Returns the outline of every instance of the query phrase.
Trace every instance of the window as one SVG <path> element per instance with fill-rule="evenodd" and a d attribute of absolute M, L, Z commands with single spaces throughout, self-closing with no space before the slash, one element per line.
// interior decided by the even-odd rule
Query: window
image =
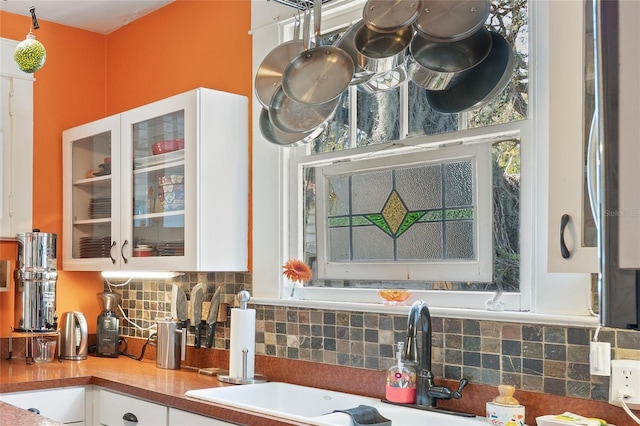
<path fill-rule="evenodd" d="M 303 253 L 291 255 L 304 258 L 314 271 L 313 287 L 381 288 L 392 287 L 478 291 L 494 290 L 519 291 L 519 161 L 519 138 L 505 168 L 496 165 L 497 179 L 511 178 L 510 185 L 492 185 L 491 153 L 495 130 L 490 125 L 522 121 L 526 117 L 527 95 L 527 66 L 526 1 L 496 1 L 490 28 L 517 45 L 519 64 L 513 76 L 504 74 L 513 81 L 508 87 L 480 108 L 464 113 L 442 113 L 430 106 L 428 91 L 407 80 L 406 72 L 396 70 L 374 78 L 376 90 L 367 82 L 352 86 L 342 96 L 339 109 L 328 131 L 303 152 L 296 153 L 290 172 L 300 184 L 290 188 L 291 205 L 302 204 L 303 226 Z M 478 139 L 458 140 L 458 131 L 474 127 L 482 130 Z M 493 148 L 500 154 L 493 160 L 499 162 L 512 146 L 501 139 Z M 459 142 L 462 146 L 432 148 L 429 136 L 441 134 L 443 145 Z M 343 29 L 324 35 L 323 44 L 333 43 Z M 364 146 L 385 145 L 364 155 L 358 152 Z M 504 273 L 506 260 L 516 272 Z M 503 234 L 505 222 L 510 225 L 508 237 Z M 402 145 L 410 141 L 412 147 L 408 152 Z M 394 87 L 393 80 L 405 80 Z M 335 153 L 329 159 L 321 153 Z M 490 213 L 495 204 L 495 219 Z M 390 80 L 386 87 L 380 80 Z"/>
<path fill-rule="evenodd" d="M 551 94 L 547 92 L 546 53 L 552 36 L 546 23 L 549 15 L 549 3 L 511 0 L 494 0 L 489 24 L 515 47 L 515 72 L 507 88 L 481 108 L 457 114 L 433 113 L 424 92 L 411 82 L 380 93 L 371 93 L 353 86 L 342 95 L 339 109 L 328 131 L 312 144 L 292 149 L 257 146 L 266 142 L 254 134 L 254 289 L 257 298 L 277 297 L 282 262 L 290 257 L 303 258 L 314 266 L 315 277 L 304 290 L 307 300 L 354 302 L 378 301 L 375 288 L 397 286 L 412 288 L 432 306 L 483 309 L 495 290 L 504 290 L 505 309 L 583 315 L 587 297 L 572 304 L 560 303 L 560 294 L 575 295 L 587 288 L 585 276 L 547 274 L 545 253 L 547 210 L 546 110 Z M 491 196 L 473 201 L 473 220 L 480 221 L 475 209 L 489 208 L 492 223 L 490 241 L 493 249 L 478 248 L 473 254 L 481 260 L 489 258 L 493 279 L 448 276 L 442 279 L 435 273 L 413 280 L 395 279 L 390 267 L 375 279 L 344 276 L 346 254 L 341 257 L 326 250 L 332 229 L 349 220 L 350 226 L 362 218 L 354 213 L 331 216 L 340 211 L 335 199 L 349 197 L 347 192 L 337 193 L 336 186 L 370 173 L 386 171 L 392 174 L 406 169 L 401 159 L 428 152 L 431 158 L 418 160 L 410 166 L 423 167 L 447 164 L 452 148 L 471 149 L 481 147 L 488 155 L 489 172 L 476 179 L 488 179 Z M 344 2 L 334 0 L 334 8 L 323 8 L 323 29 L 329 38 L 359 19 L 364 1 Z M 256 44 L 265 48 L 256 58 L 256 63 L 276 44 L 286 40 L 287 24 L 282 24 L 278 35 L 271 31 L 273 45 L 268 43 L 267 30 L 262 30 Z M 539 79 L 531 79 L 536 99 L 530 98 L 529 44 L 539 59 L 538 66 L 530 68 Z M 349 254 L 349 261 L 366 270 L 371 268 L 360 259 L 355 263 Z M 351 242 L 341 242 L 344 253 L 354 249 Z M 261 220 L 278 217 L 278 227 L 273 221 L 261 226 Z M 377 228 L 389 238 L 378 224 L 366 223 L 370 229 Z M 381 207 L 365 212 L 370 215 L 381 214 Z M 422 212 L 419 208 L 410 207 L 407 212 Z M 475 234 L 480 245 L 487 240 Z M 326 267 L 317 265 L 323 255 Z M 538 19 L 529 21 L 529 12 Z M 443 262 L 435 257 L 429 263 Z M 384 191 L 390 198 L 394 190 Z M 412 264 L 426 260 L 411 259 Z M 403 201 L 407 195 L 397 194 Z"/>

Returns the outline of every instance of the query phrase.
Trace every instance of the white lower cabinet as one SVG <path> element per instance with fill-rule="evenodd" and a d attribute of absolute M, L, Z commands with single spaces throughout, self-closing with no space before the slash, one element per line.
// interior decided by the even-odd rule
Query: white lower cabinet
<path fill-rule="evenodd" d="M 212 426 L 227 425 L 234 424 L 212 418 L 176 409 L 172 408 L 169 408 L 169 426 Z"/>
<path fill-rule="evenodd" d="M 115 426 L 162 426 L 167 424 L 168 416 L 168 408 L 164 406 L 121 394 L 101 389 L 97 389 L 94 393 L 94 425 Z"/>
<path fill-rule="evenodd" d="M 0 400 L 4 402 L 18 407 L 36 412 L 49 419 L 66 424 L 71 424 L 75 426 L 85 426 L 85 387 L 69 387 L 35 391 L 30 391 L 0 394 Z"/>

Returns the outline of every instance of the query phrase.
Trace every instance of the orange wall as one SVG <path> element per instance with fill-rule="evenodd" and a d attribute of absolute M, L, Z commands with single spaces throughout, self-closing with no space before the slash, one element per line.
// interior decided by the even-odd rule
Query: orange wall
<path fill-rule="evenodd" d="M 95 332 L 95 318 L 99 312 L 95 294 L 102 290 L 102 280 L 97 272 L 62 272 L 62 156 L 61 133 L 65 129 L 200 86 L 251 96 L 251 38 L 248 34 L 250 26 L 250 0 L 208 1 L 179 0 L 108 35 L 103 35 L 56 24 L 39 19 L 40 28 L 33 33 L 45 46 L 48 55 L 44 67 L 35 73 L 34 98 L 34 228 L 58 234 L 58 264 L 57 309 L 59 314 L 73 310 L 83 311 L 87 317 L 90 332 Z M 0 37 L 23 41 L 30 27 L 30 18 L 0 11 Z M 0 336 L 6 337 L 10 326 L 14 326 L 14 289 L 7 293 L 0 293 Z M 15 259 L 17 250 L 14 243 L 0 243 L 0 259 Z"/>

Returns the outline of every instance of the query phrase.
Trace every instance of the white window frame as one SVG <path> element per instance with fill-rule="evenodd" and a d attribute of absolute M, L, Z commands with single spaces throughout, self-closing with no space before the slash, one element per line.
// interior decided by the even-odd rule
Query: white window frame
<path fill-rule="evenodd" d="M 597 319 L 589 311 L 590 279 L 588 274 L 556 274 L 547 272 L 548 174 L 549 105 L 554 97 L 564 94 L 549 92 L 549 80 L 554 71 L 548 69 L 552 37 L 548 22 L 554 5 L 548 0 L 529 0 L 530 56 L 529 81 L 530 87 L 529 120 L 491 127 L 496 136 L 509 131 L 520 138 L 522 144 L 521 233 L 521 270 L 520 293 L 503 295 L 501 300 L 505 302 L 505 312 L 486 311 L 483 304 L 493 295 L 480 292 L 456 292 L 436 291 L 414 292 L 411 299 L 424 299 L 432 308 L 432 314 L 444 317 L 487 319 L 506 321 L 523 321 L 564 325 L 597 325 Z M 290 241 L 290 230 L 298 225 L 295 213 L 299 207 L 291 204 L 288 188 L 290 178 L 289 161 L 307 148 L 281 148 L 264 140 L 257 125 L 262 107 L 254 97 L 253 108 L 253 224 L 252 229 L 253 255 L 252 259 L 253 301 L 261 304 L 288 305 L 327 309 L 403 313 L 409 308 L 395 307 L 390 309 L 381 305 L 375 290 L 356 289 L 304 288 L 304 300 L 281 300 L 279 296 L 282 280 L 282 264 L 288 259 L 302 253 L 299 241 Z M 275 3 L 252 0 L 253 76 L 264 57 L 287 38 L 296 13 L 292 8 Z M 333 0 L 323 11 L 323 32 L 329 30 L 356 19 L 365 0 Z M 487 129 L 470 129 L 456 132 L 456 140 L 486 136 Z M 429 137 L 429 144 L 446 144 L 452 135 L 437 135 Z M 569 26 L 575 17 L 563 17 Z M 405 139 L 402 144 L 411 144 L 415 139 Z M 364 147 L 362 153 L 378 148 Z"/>

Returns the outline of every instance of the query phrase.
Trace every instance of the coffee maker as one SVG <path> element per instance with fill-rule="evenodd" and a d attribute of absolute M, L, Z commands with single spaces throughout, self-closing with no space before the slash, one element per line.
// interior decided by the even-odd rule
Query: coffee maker
<path fill-rule="evenodd" d="M 121 298 L 119 294 L 107 291 L 96 294 L 101 308 L 101 312 L 97 319 L 97 334 L 96 357 L 109 357 L 113 358 L 118 357 L 119 323 L 119 319 L 116 310 Z"/>

